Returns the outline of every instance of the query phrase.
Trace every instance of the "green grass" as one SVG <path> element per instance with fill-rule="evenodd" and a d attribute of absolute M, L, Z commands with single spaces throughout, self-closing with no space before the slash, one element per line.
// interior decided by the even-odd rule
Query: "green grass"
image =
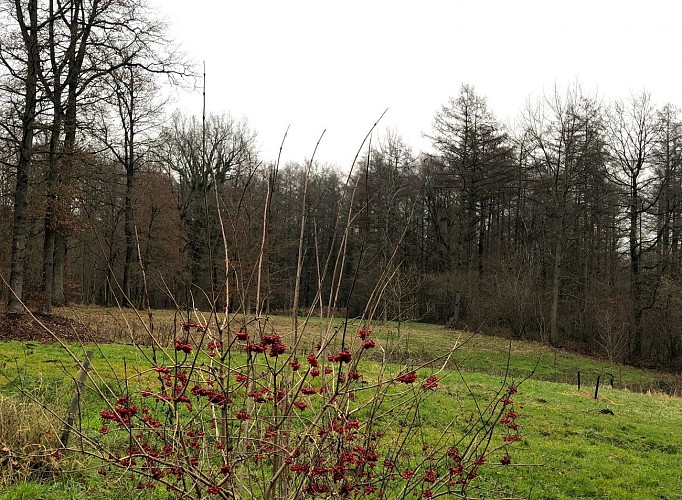
<path fill-rule="evenodd" d="M 595 385 L 597 376 L 601 376 L 601 382 L 609 384 L 612 378 L 616 387 L 641 392 L 649 390 L 667 392 L 682 396 L 682 376 L 635 368 L 624 365 L 611 363 L 604 359 L 580 355 L 573 352 L 534 342 L 519 340 L 509 340 L 495 336 L 477 335 L 449 330 L 442 326 L 410 322 L 400 323 L 390 322 L 386 324 L 371 325 L 375 336 L 383 340 L 389 360 L 405 363 L 416 363 L 433 358 L 454 345 L 461 346 L 452 358 L 464 371 L 500 374 L 507 372 L 507 360 L 509 355 L 509 369 L 513 376 L 523 377 L 533 372 L 533 379 L 577 384 L 577 375 L 580 370 L 583 386 Z M 120 310 L 89 306 L 85 307 L 58 309 L 59 314 L 79 319 L 95 330 L 107 333 L 110 337 L 127 341 L 132 337 L 144 342 L 146 334 L 145 328 L 134 311 L 128 309 Z M 154 322 L 155 332 L 165 339 L 173 339 L 173 327 L 181 320 L 181 315 L 167 311 L 154 311 Z M 309 348 L 315 344 L 323 321 L 313 316 L 309 321 L 304 339 L 304 346 Z M 292 327 L 290 317 L 271 316 L 267 327 L 286 332 Z M 347 336 L 352 340 L 360 323 L 351 320 Z M 207 313 L 199 313 L 200 318 L 212 323 L 214 319 Z M 331 325 L 337 329 L 342 323 L 342 319 L 335 319 Z M 148 318 L 145 313 L 140 315 L 146 324 Z M 130 333 L 121 335 L 122 330 Z"/>
<path fill-rule="evenodd" d="M 393 323 L 376 330 L 377 334 L 385 339 L 388 349 L 401 359 L 408 360 L 428 359 L 442 349 L 457 343 L 460 347 L 452 358 L 463 369 L 467 371 L 494 374 L 504 374 L 507 370 L 507 362 L 509 358 L 509 373 L 520 378 L 532 373 L 534 379 L 572 384 L 577 385 L 577 375 L 580 370 L 583 385 L 594 387 L 598 375 L 602 382 L 608 384 L 612 377 L 616 387 L 639 391 L 667 389 L 682 396 L 682 377 L 650 370 L 643 370 L 623 365 L 610 363 L 606 360 L 581 355 L 535 342 L 516 340 L 511 341 L 498 337 L 454 332 L 437 325 L 406 323 L 399 328 Z"/>
<path fill-rule="evenodd" d="M 523 441 L 511 446 L 512 465 L 502 466 L 493 461 L 481 471 L 490 487 L 523 498 L 593 498 L 682 499 L 682 475 L 678 473 L 682 452 L 682 399 L 656 392 L 640 393 L 622 388 L 657 387 L 661 380 L 674 387 L 678 380 L 673 376 L 621 366 L 528 342 L 513 341 L 510 350 L 508 341 L 499 338 L 458 334 L 436 326 L 407 323 L 373 328 L 388 358 L 400 363 L 389 367 L 393 374 L 404 364 L 416 366 L 457 342 L 461 346 L 454 354 L 440 388 L 423 404 L 421 439 L 431 443 L 437 441 L 446 423 L 455 418 L 463 422 L 474 414 L 471 392 L 486 402 L 505 382 L 503 378 L 509 362 L 509 375 L 517 382 L 531 375 L 521 386 L 515 398 L 520 408 Z M 36 398 L 49 404 L 58 412 L 64 411 L 72 394 L 79 364 L 60 346 L 31 343 L 8 342 L 0 344 L 0 394 L 17 399 Z M 58 476 L 43 483 L 35 481 L 11 485 L 0 492 L 0 500 L 13 498 L 78 499 L 104 498 L 124 494 L 111 482 L 104 481 L 96 474 L 97 464 L 87 461 L 80 464 L 74 459 L 74 469 L 82 472 Z M 115 388 L 122 387 L 124 374 L 130 376 L 148 367 L 149 349 L 120 344 L 106 344 L 94 348 L 93 372 L 103 375 L 98 383 Z M 100 328 L 119 328 L 105 310 L 81 309 L 78 314 L 98 319 Z M 594 385 L 597 375 L 608 380 L 613 373 L 615 389 L 602 384 L 598 399 L 594 400 Z M 172 313 L 161 313 L 157 326 L 167 329 L 172 322 Z M 86 422 L 98 426 L 97 404 L 95 400 Z M 90 346 L 70 346 L 76 359 L 82 359 Z M 369 378 L 378 371 L 378 365 L 366 361 L 363 368 Z M 273 326 L 285 331 L 290 322 L 285 318 L 273 318 Z M 577 390 L 577 371 L 582 373 L 583 387 Z M 304 341 L 307 347 L 315 342 L 312 335 Z M 500 449 L 492 454 L 498 461 L 504 450 Z M 164 497 L 159 494 L 147 494 L 141 498 Z M 349 342 L 355 335 L 355 327 L 349 330 Z M 371 357 L 378 358 L 382 352 L 376 348 Z M 430 368 L 422 368 L 420 375 L 425 376 Z M 29 393 L 22 396 L 20 388 Z M 399 415 L 394 422 L 401 424 Z"/>
<path fill-rule="evenodd" d="M 519 400 L 523 400 L 523 442 L 517 449 L 514 456 L 516 462 L 541 465 L 536 467 L 499 470 L 500 480 L 506 484 L 515 483 L 515 491 L 521 495 L 536 498 L 682 498 L 682 477 L 679 473 L 679 460 L 682 455 L 682 433 L 679 428 L 682 417 L 682 400 L 658 394 L 641 394 L 618 390 L 604 390 L 596 401 L 591 391 L 580 391 L 569 385 L 528 380 L 522 387 Z M 613 415 L 600 411 L 610 409 Z"/>

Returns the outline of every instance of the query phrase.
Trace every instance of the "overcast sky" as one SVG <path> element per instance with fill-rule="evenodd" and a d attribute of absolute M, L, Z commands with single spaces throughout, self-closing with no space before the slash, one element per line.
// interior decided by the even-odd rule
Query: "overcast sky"
<path fill-rule="evenodd" d="M 228 112 L 237 118 L 246 117 L 258 136 L 263 160 L 274 160 L 287 125 L 291 127 L 283 152 L 283 161 L 301 161 L 310 156 L 323 129 L 327 131 L 315 158 L 348 168 L 366 132 L 387 107 L 388 111 L 378 128 L 380 134 L 388 127 L 398 132 L 417 152 L 430 148 L 423 134 L 430 131 L 433 114 L 466 83 L 473 85 L 479 95 L 486 97 L 490 108 L 502 122 L 512 123 L 529 99 L 535 100 L 546 91 L 580 82 L 585 91 L 605 99 L 622 98 L 646 89 L 657 103 L 682 104 L 682 30 L 679 26 L 682 2 L 657 0 L 454 0 L 450 1 L 354 0 L 156 0 L 159 12 L 170 24 L 170 33 L 193 60 L 206 62 L 207 111 L 215 113 Z M 201 91 L 179 93 L 177 106 L 190 113 L 201 114 Z"/>

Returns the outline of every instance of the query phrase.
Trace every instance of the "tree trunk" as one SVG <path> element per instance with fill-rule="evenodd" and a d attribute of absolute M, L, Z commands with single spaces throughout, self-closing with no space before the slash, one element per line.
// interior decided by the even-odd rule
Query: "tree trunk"
<path fill-rule="evenodd" d="M 459 322 L 460 316 L 460 306 L 462 298 L 462 294 L 460 289 L 458 289 L 455 294 L 454 307 L 451 319 L 454 328 L 456 328 Z"/>
<path fill-rule="evenodd" d="M 67 303 L 64 287 L 64 270 L 67 248 L 67 238 L 63 232 L 57 232 L 55 243 L 54 258 L 53 285 L 53 306 L 63 306 Z"/>
<path fill-rule="evenodd" d="M 125 220 L 124 224 L 125 244 L 125 261 L 124 266 L 123 281 L 122 285 L 124 294 L 123 303 L 128 306 L 132 305 L 133 299 L 131 295 L 132 291 L 131 280 L 134 250 L 133 222 L 132 192 L 134 180 L 134 173 L 131 165 L 132 159 L 128 158 L 128 165 L 126 165 L 126 187 L 124 216 Z"/>
<path fill-rule="evenodd" d="M 51 133 L 48 167 L 45 179 L 46 193 L 46 205 L 44 219 L 43 271 L 43 281 L 42 285 L 43 299 L 43 312 L 49 315 L 52 311 L 54 264 L 54 258 L 57 220 L 58 184 L 59 170 L 60 166 L 59 149 L 62 111 L 61 104 L 61 95 L 57 95 L 53 100 L 54 115 Z M 61 82 L 55 81 L 55 89 L 60 86 Z M 57 73 L 55 80 L 59 78 Z"/>
<path fill-rule="evenodd" d="M 59 121 L 59 133 L 61 133 L 62 118 L 64 135 L 63 147 L 60 151 L 59 164 L 50 164 L 50 172 L 54 166 L 56 170 L 48 175 L 53 181 L 52 194 L 48 182 L 48 205 L 45 217 L 44 266 L 44 311 L 50 313 L 55 295 L 59 298 L 64 297 L 63 280 L 54 280 L 54 273 L 63 277 L 64 260 L 55 259 L 55 242 L 58 237 L 57 219 L 57 201 L 61 192 L 62 176 L 64 172 L 71 176 L 74 170 L 76 149 L 77 113 L 79 86 L 86 50 L 89 44 L 89 38 L 98 8 L 99 0 L 90 5 L 91 11 L 87 14 L 82 2 L 77 2 L 76 7 L 71 9 L 68 25 L 70 30 L 68 46 L 64 55 L 66 62 L 64 80 L 62 80 L 57 68 L 53 67 L 54 95 L 52 99 L 55 106 L 53 113 L 55 121 Z M 53 6 L 51 2 L 50 6 L 53 22 L 57 15 L 66 15 L 61 9 L 58 13 L 52 12 Z M 61 285 L 61 289 L 53 290 L 53 283 Z M 66 90 L 66 102 L 62 101 L 64 90 Z M 50 41 L 54 43 L 54 34 L 51 32 Z M 55 265 L 61 266 L 59 270 L 55 271 Z M 64 234 L 58 238 L 65 238 Z"/>
<path fill-rule="evenodd" d="M 27 53 L 27 72 L 25 80 L 24 110 L 22 116 L 22 139 L 19 146 L 14 209 L 10 279 L 10 293 L 7 307 L 8 311 L 17 312 L 23 310 L 22 301 L 25 256 L 27 235 L 27 211 L 28 205 L 27 196 L 29 185 L 29 170 L 32 162 L 33 150 L 34 126 L 37 104 L 37 79 L 39 68 L 39 50 L 37 32 L 37 0 L 29 0 L 28 5 L 29 20 L 30 26 L 26 24 L 20 2 L 16 0 L 15 5 L 17 16 L 22 32 L 24 43 Z"/>
<path fill-rule="evenodd" d="M 25 130 L 21 148 L 17 171 L 12 238 L 11 268 L 10 275 L 10 291 L 7 309 L 12 312 L 19 312 L 23 309 L 22 300 L 24 275 L 24 268 L 27 234 L 27 195 L 29 183 L 29 170 L 32 154 L 32 138 L 33 132 L 32 125 L 30 132 Z"/>
<path fill-rule="evenodd" d="M 630 360 L 634 362 L 638 361 L 642 354 L 643 332 L 641 322 L 642 315 L 641 300 L 640 267 L 640 249 L 638 235 L 638 222 L 637 201 L 638 197 L 637 182 L 637 178 L 633 176 L 631 196 L 629 210 L 629 225 L 630 281 L 631 317 L 632 338 L 633 342 L 630 354 Z"/>
<path fill-rule="evenodd" d="M 563 245 L 563 236 L 559 233 L 555 246 L 552 286 L 552 300 L 550 316 L 550 338 L 549 338 L 551 345 L 556 346 L 559 344 L 558 324 L 558 309 L 560 293 L 560 280 Z"/>
<path fill-rule="evenodd" d="M 49 315 L 52 311 L 55 258 L 55 246 L 57 238 L 57 229 L 59 205 L 59 196 L 61 180 L 62 156 L 63 156 L 60 143 L 62 128 L 62 121 L 63 111 L 61 90 L 62 86 L 60 73 L 56 71 L 54 77 L 53 97 L 52 101 L 54 112 L 51 130 L 47 172 L 45 177 L 46 203 L 44 218 L 43 272 L 42 290 L 43 294 L 43 312 Z M 63 269 L 58 273 L 63 275 Z"/>

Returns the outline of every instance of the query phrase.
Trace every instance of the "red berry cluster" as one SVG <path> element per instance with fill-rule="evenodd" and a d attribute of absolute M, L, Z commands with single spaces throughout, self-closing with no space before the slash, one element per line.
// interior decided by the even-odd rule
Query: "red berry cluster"
<path fill-rule="evenodd" d="M 417 375 L 416 371 L 412 371 L 405 373 L 396 377 L 396 380 L 403 383 L 408 384 L 414 383 L 417 379 Z"/>
<path fill-rule="evenodd" d="M 208 328 L 208 327 L 199 323 L 192 321 L 187 321 L 189 322 L 185 322 L 181 323 L 181 327 L 184 331 L 189 332 L 191 328 L 195 328 L 197 332 L 205 332 Z"/>
<path fill-rule="evenodd" d="M 175 339 L 175 351 L 181 351 L 185 353 L 186 354 L 190 354 L 192 350 L 192 346 L 187 342 L 184 341 L 180 339 Z"/>
<path fill-rule="evenodd" d="M 358 337 L 362 340 L 361 349 L 368 349 L 373 348 L 377 345 L 375 340 L 369 340 L 369 336 L 371 335 L 371 330 L 367 329 L 360 329 L 358 333 Z"/>
<path fill-rule="evenodd" d="M 246 352 L 255 354 L 264 353 L 267 349 L 270 357 L 276 357 L 286 352 L 287 346 L 283 342 L 279 334 L 275 333 L 262 335 L 259 343 L 249 342 L 245 345 L 244 349 Z M 239 331 L 236 335 L 237 340 L 241 340 L 245 341 L 249 338 L 247 333 L 244 331 Z"/>
<path fill-rule="evenodd" d="M 352 358 L 352 353 L 348 349 L 344 349 L 337 354 L 332 356 L 332 354 L 328 355 L 328 360 L 331 362 L 350 363 Z"/>
<path fill-rule="evenodd" d="M 437 376 L 433 375 L 427 377 L 422 384 L 423 389 L 435 390 L 437 387 L 438 389 L 439 380 Z"/>
<path fill-rule="evenodd" d="M 209 350 L 208 355 L 210 357 L 215 357 L 218 353 L 219 350 L 221 346 L 221 342 L 217 340 L 213 340 L 209 342 L 207 346 Z"/>

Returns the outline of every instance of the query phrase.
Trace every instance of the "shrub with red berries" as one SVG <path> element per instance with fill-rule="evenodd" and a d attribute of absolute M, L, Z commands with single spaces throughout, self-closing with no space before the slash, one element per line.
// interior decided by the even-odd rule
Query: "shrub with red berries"
<path fill-rule="evenodd" d="M 358 340 L 345 345 L 322 344 L 304 356 L 309 367 L 303 369 L 295 348 L 288 348 L 285 334 L 257 332 L 247 335 L 245 327 L 221 341 L 199 323 L 182 323 L 180 336 L 174 340 L 175 359 L 162 359 L 147 371 L 152 376 L 138 392 L 129 387 L 99 412 L 100 420 L 95 431 L 100 442 L 112 447 L 102 458 L 110 466 L 124 469 L 134 488 L 149 489 L 160 485 L 179 496 L 244 497 L 273 498 L 273 491 L 291 496 L 350 498 L 466 497 L 469 489 L 480 486 L 486 464 L 511 465 L 511 445 L 521 439 L 519 419 L 512 396 L 518 392 L 515 385 L 504 390 L 469 430 L 453 438 L 452 447 L 439 442 L 425 443 L 418 432 L 420 405 L 440 389 L 445 379 L 443 374 L 410 367 L 378 376 L 365 370 L 362 354 L 376 345 L 369 329 L 359 329 Z M 192 336 L 193 330 L 208 336 L 205 341 Z M 495 428 L 501 430 L 497 441 L 489 439 Z"/>

